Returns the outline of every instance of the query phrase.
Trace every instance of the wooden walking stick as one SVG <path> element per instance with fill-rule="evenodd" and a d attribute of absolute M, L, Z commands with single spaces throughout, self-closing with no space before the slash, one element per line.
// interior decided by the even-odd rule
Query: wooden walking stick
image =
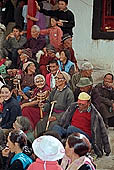
<path fill-rule="evenodd" d="M 51 116 L 53 111 L 54 105 L 56 102 L 57 101 L 52 101 L 51 103 L 51 107 L 48 119 L 49 119 Z M 48 120 L 47 123 L 46 128 L 46 132 L 48 129 L 50 121 Z"/>

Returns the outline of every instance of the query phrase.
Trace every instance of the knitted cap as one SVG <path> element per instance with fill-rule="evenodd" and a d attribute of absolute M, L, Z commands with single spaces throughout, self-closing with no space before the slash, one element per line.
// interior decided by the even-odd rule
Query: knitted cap
<path fill-rule="evenodd" d="M 22 49 L 22 53 L 27 55 L 27 56 L 31 58 L 32 56 L 32 52 L 30 48 L 26 48 L 28 49 Z"/>

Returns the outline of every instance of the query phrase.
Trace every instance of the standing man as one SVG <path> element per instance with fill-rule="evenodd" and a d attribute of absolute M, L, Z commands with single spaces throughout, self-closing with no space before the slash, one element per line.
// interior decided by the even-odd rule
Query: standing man
<path fill-rule="evenodd" d="M 58 9 L 56 10 L 49 10 L 43 9 L 36 1 L 36 6 L 39 11 L 44 14 L 48 16 L 53 16 L 57 17 L 59 21 L 57 22 L 59 27 L 62 29 L 63 33 L 63 35 L 67 33 L 71 34 L 69 35 L 73 35 L 73 34 L 72 30 L 75 25 L 75 21 L 74 14 L 67 8 L 68 4 L 68 0 L 59 0 L 58 3 Z"/>

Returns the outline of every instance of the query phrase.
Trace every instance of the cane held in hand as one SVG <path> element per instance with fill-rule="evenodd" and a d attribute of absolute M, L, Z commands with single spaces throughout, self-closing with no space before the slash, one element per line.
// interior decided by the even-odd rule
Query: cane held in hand
<path fill-rule="evenodd" d="M 48 130 L 49 124 L 50 123 L 49 119 L 52 115 L 53 110 L 54 106 L 54 105 L 56 102 L 57 101 L 53 101 L 51 102 L 52 106 L 51 104 L 51 109 L 49 115 L 46 127 L 46 132 Z"/>

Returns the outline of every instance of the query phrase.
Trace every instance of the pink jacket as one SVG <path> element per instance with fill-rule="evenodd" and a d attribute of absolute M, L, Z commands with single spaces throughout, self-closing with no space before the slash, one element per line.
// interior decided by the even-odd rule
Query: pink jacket
<path fill-rule="evenodd" d="M 36 162 L 33 163 L 29 166 L 27 170 L 38 170 L 36 169 L 41 170 L 63 170 L 60 165 L 59 165 L 57 161 L 42 161 L 42 160 L 38 158 L 37 157 Z M 47 168 L 44 168 L 45 167 Z"/>
<path fill-rule="evenodd" d="M 48 33 L 49 36 L 51 46 L 52 45 L 57 49 L 58 49 L 61 43 L 61 39 L 63 35 L 63 33 L 60 27 L 56 26 L 54 27 L 53 27 L 46 29 L 41 30 L 40 33 L 42 35 L 47 35 Z"/>

